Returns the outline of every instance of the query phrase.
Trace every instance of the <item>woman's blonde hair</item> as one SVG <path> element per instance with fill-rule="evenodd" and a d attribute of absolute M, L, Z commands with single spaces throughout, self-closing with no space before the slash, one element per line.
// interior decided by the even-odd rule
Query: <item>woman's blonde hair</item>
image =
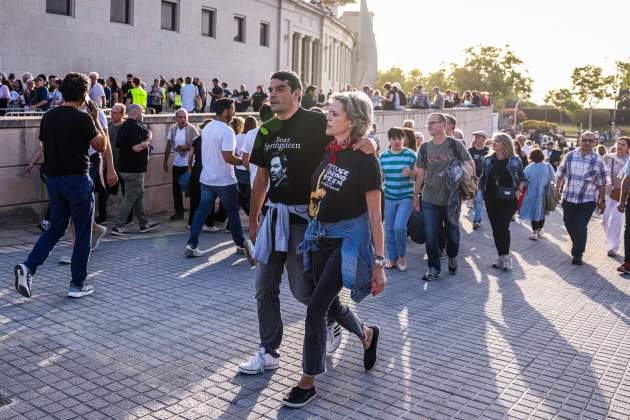
<path fill-rule="evenodd" d="M 351 138 L 356 141 L 362 139 L 371 127 L 374 119 L 374 113 L 372 101 L 364 92 L 345 92 L 333 95 L 332 100 L 337 100 L 342 104 L 347 117 L 353 124 L 353 128 L 351 134 Z"/>
<path fill-rule="evenodd" d="M 503 143 L 504 147 L 504 155 L 508 158 L 516 156 L 514 144 L 513 140 L 510 135 L 500 132 L 495 132 L 492 137 L 493 142 L 499 142 Z M 493 149 L 489 154 L 489 156 L 493 156 L 497 154 Z"/>
<path fill-rule="evenodd" d="M 239 116 L 234 116 L 230 124 L 236 134 L 241 134 L 243 130 L 244 124 L 244 120 L 243 118 Z"/>

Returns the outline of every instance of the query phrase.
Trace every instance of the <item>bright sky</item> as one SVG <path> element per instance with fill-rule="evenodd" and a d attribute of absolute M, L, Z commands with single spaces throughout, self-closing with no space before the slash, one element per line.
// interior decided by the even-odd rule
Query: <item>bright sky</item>
<path fill-rule="evenodd" d="M 541 102 L 548 90 L 555 88 L 570 87 L 570 76 L 573 68 L 590 64 L 602 66 L 610 75 L 615 73 L 615 61 L 630 58 L 630 44 L 628 34 L 628 18 L 630 14 L 630 0 L 575 0 L 569 1 L 547 0 L 459 0 L 437 1 L 413 0 L 368 0 L 368 8 L 375 14 L 374 23 L 379 55 L 379 69 L 386 69 L 396 65 L 406 70 L 418 68 L 425 74 L 439 69 L 442 63 L 463 62 L 465 48 L 477 44 L 499 46 L 510 45 L 516 56 L 520 58 L 534 80 L 532 100 Z M 344 7 L 349 10 L 358 10 L 360 0 L 356 4 Z"/>

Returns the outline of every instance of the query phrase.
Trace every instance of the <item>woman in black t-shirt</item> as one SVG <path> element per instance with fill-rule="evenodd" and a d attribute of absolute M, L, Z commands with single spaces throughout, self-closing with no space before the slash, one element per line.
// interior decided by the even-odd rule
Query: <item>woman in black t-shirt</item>
<path fill-rule="evenodd" d="M 378 294 L 382 292 L 386 284 L 383 228 L 381 220 L 381 202 L 382 180 L 377 157 L 353 150 L 352 146 L 365 135 L 372 124 L 373 108 L 371 99 L 363 93 L 352 92 L 335 95 L 327 119 L 326 134 L 335 138 L 328 145 L 322 161 L 312 177 L 309 210 L 310 221 L 305 240 L 298 249 L 309 253 L 316 285 L 307 308 L 303 354 L 303 374 L 300 381 L 283 401 L 284 406 L 299 408 L 310 402 L 315 395 L 315 376 L 325 371 L 327 323 L 326 319 L 328 313 L 341 325 L 360 339 L 364 350 L 364 366 L 367 371 L 374 367 L 379 333 L 378 327 L 364 325 L 350 309 L 340 301 L 338 295 L 344 285 L 352 284 L 353 294 L 357 285 L 366 285 L 365 294 Z M 352 265 L 351 256 L 355 257 L 355 267 L 349 270 L 347 265 Z M 361 261 L 365 261 L 366 270 L 361 272 Z M 370 240 L 370 229 L 375 255 L 373 256 Z"/>
<path fill-rule="evenodd" d="M 259 112 L 260 108 L 265 102 L 267 98 L 267 94 L 264 92 L 264 88 L 262 85 L 258 85 L 256 89 L 256 91 L 252 96 L 251 94 L 252 106 L 254 112 Z"/>
<path fill-rule="evenodd" d="M 511 220 L 517 208 L 518 201 L 523 192 L 525 186 L 523 166 L 520 157 L 516 156 L 513 139 L 507 134 L 503 133 L 496 133 L 493 137 L 493 152 L 483 160 L 483 171 L 479 181 L 480 189 L 483 195 L 488 216 L 491 223 L 494 241 L 499 257 L 493 267 L 505 270 L 511 270 L 513 265 L 509 250 L 510 246 L 510 233 L 509 229 Z"/>

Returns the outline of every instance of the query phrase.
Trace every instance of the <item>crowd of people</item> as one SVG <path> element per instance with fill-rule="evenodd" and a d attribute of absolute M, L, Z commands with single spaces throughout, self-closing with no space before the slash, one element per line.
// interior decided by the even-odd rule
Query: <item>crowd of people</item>
<path fill-rule="evenodd" d="M 554 143 L 540 144 L 521 134 L 474 132 L 469 146 L 454 116 L 435 110 L 426 119 L 427 140 L 410 119 L 387 131 L 388 145 L 375 138 L 374 101 L 370 94 L 352 89 L 330 95 L 327 114 L 320 109 L 316 89 L 304 89 L 298 76 L 289 70 L 272 74 L 265 99 L 258 108 L 261 126 L 255 118 L 235 116 L 240 102 L 219 92 L 224 90 L 215 78 L 210 108 L 215 115 L 197 127 L 188 122 L 190 99 L 185 92 L 199 93 L 194 79 L 185 78 L 179 91 L 182 106 L 175 111 L 176 123 L 167 131 L 163 170 L 171 173 L 174 204 L 172 220 L 184 219 L 184 192 L 190 196 L 188 224 L 190 232 L 183 255 L 194 259 L 212 252 L 200 246 L 200 233 L 229 229 L 236 248 L 256 268 L 255 289 L 261 347 L 239 367 L 240 373 L 254 375 L 279 367 L 283 327 L 279 297 L 281 276 L 286 269 L 292 295 L 306 307 L 302 376 L 283 401 L 287 407 L 300 408 L 314 399 L 316 376 L 326 371 L 326 355 L 336 351 L 343 329 L 357 337 L 366 371 L 375 367 L 380 331 L 378 325 L 366 325 L 338 296 L 343 287 L 349 289 L 351 299 L 358 303 L 368 296 L 383 293 L 387 283 L 387 270 L 407 270 L 407 237 L 425 244 L 428 262 L 423 281 L 437 281 L 441 278 L 443 259 L 450 275 L 457 275 L 462 205 L 468 202 L 475 231 L 482 227 L 485 207 L 498 257 L 491 267 L 505 271 L 512 270 L 510 226 L 515 217 L 532 222 L 531 241 L 544 238 L 545 217 L 561 203 L 565 225 L 572 243 L 571 263 L 582 266 L 589 222 L 596 207 L 602 215 L 608 256 L 614 257 L 619 250 L 625 213 L 625 252 L 630 253 L 629 213 L 626 209 L 630 187 L 629 137 L 618 137 L 613 150 L 600 150 L 593 132 L 582 132 L 577 146 L 565 152 L 556 148 Z M 78 298 L 92 294 L 95 288 L 86 282 L 89 256 L 104 233 L 102 224 L 107 218 L 107 195 L 120 188 L 123 198 L 111 234 L 132 235 L 129 225 L 137 217 L 140 233 L 155 229 L 159 224 L 148 219 L 143 206 L 144 181 L 154 134 L 143 125 L 144 107 L 137 102 L 139 81 L 129 74 L 130 88 L 111 104 L 111 120 L 108 125 L 99 106 L 108 106 L 100 91 L 98 74 L 70 73 L 56 83 L 64 102 L 43 114 L 39 138 L 42 147 L 27 169 L 43 158 L 42 177 L 47 184 L 50 207 L 43 233 L 24 262 L 15 266 L 15 288 L 23 297 L 32 297 L 33 277 L 73 221 L 75 233 L 68 297 Z M 241 226 L 241 209 L 249 217 L 248 233 Z M 629 254 L 618 270 L 630 274 Z M 302 106 L 307 95 L 314 103 L 309 111 Z M 99 201 L 95 218 L 94 191 Z"/>
<path fill-rule="evenodd" d="M 89 76 L 90 86 L 88 93 L 92 101 L 102 109 L 109 109 L 119 102 L 125 105 L 138 104 L 148 113 L 172 112 L 182 108 L 191 113 L 215 112 L 216 100 L 223 98 L 230 98 L 234 100 L 236 112 L 259 112 L 260 107 L 268 100 L 268 93 L 264 85 L 259 84 L 251 94 L 246 84 L 241 84 L 236 88 L 230 88 L 228 82 L 213 78 L 211 86 L 206 86 L 200 78 L 188 76 L 167 79 L 163 76 L 154 79 L 152 83 L 132 74 L 127 74 L 124 83 L 114 76 L 103 78 L 96 72 L 91 72 Z M 438 85 L 432 88 L 433 100 L 420 84 L 411 92 L 405 92 L 397 82 L 391 83 L 384 83 L 381 91 L 370 86 L 363 86 L 361 90 L 370 97 L 375 110 L 428 109 L 438 110 L 451 108 L 491 106 L 490 93 L 473 90 L 464 91 L 460 97 L 459 92 L 448 89 L 443 93 Z M 28 111 L 33 112 L 43 112 L 62 103 L 63 99 L 59 86 L 61 80 L 55 75 L 40 74 L 36 76 L 27 72 L 17 79 L 14 73 L 7 75 L 0 72 L 0 116 L 10 112 Z M 327 94 L 316 86 L 311 85 L 306 87 L 301 99 L 301 106 L 306 109 L 317 107 L 327 107 L 333 92 L 332 88 Z M 349 85 L 339 91 L 359 91 L 354 87 Z"/>

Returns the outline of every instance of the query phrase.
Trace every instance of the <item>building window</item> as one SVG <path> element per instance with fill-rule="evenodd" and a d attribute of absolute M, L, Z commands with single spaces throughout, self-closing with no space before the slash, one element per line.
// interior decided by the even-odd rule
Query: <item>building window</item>
<path fill-rule="evenodd" d="M 207 9 L 203 8 L 202 11 L 202 35 L 210 37 L 216 37 L 215 28 L 216 11 L 212 9 Z"/>
<path fill-rule="evenodd" d="M 161 0 L 161 29 L 173 31 L 178 31 L 178 3 L 170 0 Z"/>
<path fill-rule="evenodd" d="M 270 26 L 269 23 L 265 22 L 261 22 L 260 27 L 260 45 L 265 47 L 269 47 L 269 30 Z"/>
<path fill-rule="evenodd" d="M 110 21 L 112 22 L 126 24 L 132 24 L 132 6 L 133 0 L 111 0 L 110 13 Z"/>
<path fill-rule="evenodd" d="M 69 16 L 73 16 L 73 0 L 46 0 L 46 12 L 48 13 L 64 15 Z"/>
<path fill-rule="evenodd" d="M 236 28 L 236 34 L 234 37 L 234 41 L 239 42 L 245 43 L 246 42 L 245 35 L 246 26 L 245 17 L 241 16 L 236 16 L 234 17 Z"/>

